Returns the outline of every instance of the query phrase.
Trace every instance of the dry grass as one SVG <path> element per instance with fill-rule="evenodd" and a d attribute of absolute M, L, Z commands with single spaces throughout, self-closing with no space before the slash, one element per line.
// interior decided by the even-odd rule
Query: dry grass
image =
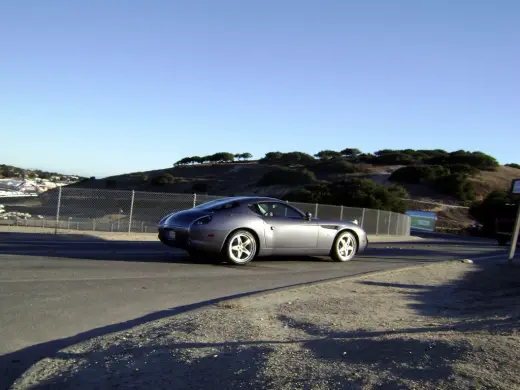
<path fill-rule="evenodd" d="M 502 166 L 495 171 L 482 171 L 472 180 L 475 184 L 477 188 L 477 192 L 481 198 L 493 190 L 507 190 L 510 188 L 512 180 L 515 179 L 520 178 L 520 169 Z"/>

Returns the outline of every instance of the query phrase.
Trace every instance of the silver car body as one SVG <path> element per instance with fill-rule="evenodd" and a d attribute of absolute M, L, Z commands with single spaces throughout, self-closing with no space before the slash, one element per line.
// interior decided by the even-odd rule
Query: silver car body
<path fill-rule="evenodd" d="M 169 214 L 161 220 L 158 227 L 160 240 L 166 245 L 182 249 L 213 253 L 221 253 L 230 234 L 239 229 L 249 230 L 258 241 L 257 256 L 281 255 L 329 255 L 337 233 L 347 230 L 354 234 L 357 242 L 357 253 L 362 252 L 368 245 L 367 233 L 355 223 L 346 221 L 314 218 L 291 205 L 276 198 L 260 197 L 231 197 L 209 202 L 193 208 Z"/>

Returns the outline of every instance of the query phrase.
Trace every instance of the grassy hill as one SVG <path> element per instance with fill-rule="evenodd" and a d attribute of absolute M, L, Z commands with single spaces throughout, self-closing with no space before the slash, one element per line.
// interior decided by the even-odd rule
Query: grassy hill
<path fill-rule="evenodd" d="M 308 201 L 358 207 L 371 207 L 401 211 L 408 209 L 437 211 L 441 219 L 467 224 L 471 222 L 466 209 L 439 205 L 468 206 L 473 202 L 480 200 L 494 190 L 507 190 L 512 179 L 520 177 L 519 165 L 501 166 L 493 157 L 480 152 L 429 150 L 385 150 L 370 154 L 362 153 L 356 149 L 346 149 L 340 152 L 332 151 L 322 151 L 313 156 L 300 152 L 285 153 L 271 152 L 258 161 L 235 161 L 231 153 L 218 153 L 212 156 L 185 158 L 170 168 L 158 170 L 132 173 L 100 179 L 89 179 L 71 186 L 75 187 L 185 193 L 205 193 L 215 195 L 268 195 L 296 201 Z"/>
<path fill-rule="evenodd" d="M 66 175 L 54 172 L 43 171 L 36 169 L 26 169 L 9 165 L 0 164 L 0 178 L 17 178 L 21 179 L 26 178 L 33 178 L 37 177 L 41 179 L 49 179 L 53 177 L 70 177 L 76 175 Z M 78 176 L 79 179 L 85 179 L 79 176 Z"/>
<path fill-rule="evenodd" d="M 500 165 L 495 158 L 484 153 L 463 151 L 448 152 L 441 150 L 382 150 L 369 155 L 356 149 L 345 149 L 339 152 L 327 150 L 311 155 L 300 152 L 281 153 L 272 151 L 257 161 L 233 161 L 237 155 L 243 160 L 248 158 L 248 154 L 217 153 L 211 156 L 184 158 L 169 168 L 143 172 L 138 172 L 98 179 L 87 179 L 71 187 L 147 191 L 220 195 L 265 195 L 296 201 L 385 209 L 401 212 L 408 210 L 429 210 L 438 212 L 439 221 L 459 227 L 474 222 L 468 214 L 468 206 L 482 199 L 494 190 L 508 190 L 512 179 L 520 177 L 520 166 L 516 164 Z"/>

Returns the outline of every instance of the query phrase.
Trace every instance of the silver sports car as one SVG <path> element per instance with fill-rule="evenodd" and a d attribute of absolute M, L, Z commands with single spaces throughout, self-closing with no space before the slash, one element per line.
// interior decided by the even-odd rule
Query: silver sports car
<path fill-rule="evenodd" d="M 239 265 L 247 264 L 257 256 L 282 255 L 304 255 L 331 256 L 334 260 L 343 262 L 351 260 L 357 253 L 365 250 L 368 244 L 367 233 L 354 222 L 313 218 L 310 213 L 305 213 L 289 204 L 278 199 L 265 197 L 229 197 L 205 203 L 193 208 L 172 213 L 164 217 L 159 223 L 159 239 L 168 246 L 183 249 L 195 257 L 205 254 L 216 254 L 218 259 Z"/>

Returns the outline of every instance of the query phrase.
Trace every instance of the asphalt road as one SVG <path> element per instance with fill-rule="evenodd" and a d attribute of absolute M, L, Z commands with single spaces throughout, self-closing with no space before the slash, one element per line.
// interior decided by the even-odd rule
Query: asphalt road
<path fill-rule="evenodd" d="M 157 242 L 118 242 L 78 236 L 74 238 L 18 233 L 0 233 L 0 351 L 0 368 L 3 372 L 0 388 L 6 388 L 18 376 L 40 358 L 53 355 L 57 350 L 93 337 L 114 332 L 212 303 L 215 298 L 236 296 L 294 285 L 388 269 L 452 259 L 488 257 L 506 254 L 504 249 L 489 241 L 440 238 L 431 237 L 426 241 L 382 244 L 372 244 L 366 252 L 355 260 L 347 263 L 335 263 L 323 258 L 275 258 L 259 259 L 245 266 L 193 264 L 183 252 L 169 249 Z"/>

